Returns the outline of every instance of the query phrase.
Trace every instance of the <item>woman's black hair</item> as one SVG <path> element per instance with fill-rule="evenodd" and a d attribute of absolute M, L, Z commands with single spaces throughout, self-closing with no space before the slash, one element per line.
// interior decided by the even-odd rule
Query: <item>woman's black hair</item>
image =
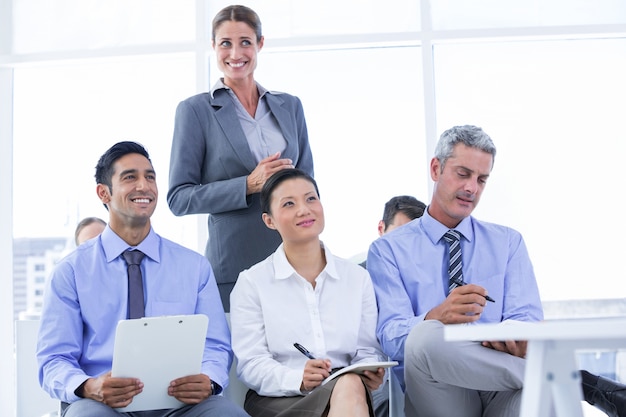
<path fill-rule="evenodd" d="M 260 202 L 262 213 L 271 214 L 270 206 L 271 204 L 271 198 L 274 191 L 280 184 L 287 180 L 299 178 L 305 179 L 313 184 L 316 192 L 319 197 L 319 190 L 316 182 L 308 173 L 296 168 L 292 168 L 279 171 L 273 174 L 264 184 L 260 193 Z"/>

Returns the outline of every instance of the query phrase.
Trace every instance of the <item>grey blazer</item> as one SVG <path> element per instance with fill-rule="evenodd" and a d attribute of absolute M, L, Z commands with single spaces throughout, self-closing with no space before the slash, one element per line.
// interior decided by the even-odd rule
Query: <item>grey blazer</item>
<path fill-rule="evenodd" d="M 226 90 L 217 89 L 213 97 L 207 92 L 185 99 L 177 106 L 171 154 L 167 201 L 172 212 L 178 216 L 190 214 L 208 213 L 208 240 L 205 253 L 211 264 L 218 284 L 225 311 L 230 311 L 229 295 L 240 272 L 266 258 L 279 246 L 281 239 L 277 232 L 266 227 L 262 220 L 258 193 L 246 196 L 246 177 L 253 171 L 257 164 L 251 152 L 233 103 Z M 287 144 L 280 158 L 290 158 L 296 166 L 313 176 L 313 162 L 302 104 L 297 97 L 283 93 L 267 92 L 264 97 L 279 125 Z"/>

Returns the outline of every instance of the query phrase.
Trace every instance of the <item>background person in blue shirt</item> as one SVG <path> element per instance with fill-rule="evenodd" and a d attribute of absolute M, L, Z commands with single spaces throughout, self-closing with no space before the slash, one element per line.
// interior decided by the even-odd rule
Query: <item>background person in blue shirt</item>
<path fill-rule="evenodd" d="M 383 217 L 378 224 L 378 236 L 381 236 L 423 215 L 426 205 L 412 196 L 406 195 L 399 195 L 393 197 L 385 203 Z M 366 269 L 366 259 L 358 264 Z M 362 256 L 366 257 L 367 253 Z"/>
<path fill-rule="evenodd" d="M 110 374 L 116 325 L 119 321 L 127 318 L 128 302 L 127 265 L 121 254 L 128 249 L 137 249 L 145 254 L 141 267 L 144 286 L 145 316 L 192 314 L 206 314 L 210 320 L 206 341 L 201 374 L 181 377 L 171 382 L 168 393 L 187 405 L 177 410 L 157 410 L 131 413 L 140 417 L 174 416 L 199 417 L 248 416 L 241 408 L 218 394 L 228 384 L 228 371 L 232 361 L 230 335 L 210 263 L 199 254 L 161 237 L 152 230 L 150 219 L 157 205 L 158 194 L 156 175 L 148 154 L 142 146 L 133 142 L 120 142 L 109 149 L 100 159 L 96 167 L 97 195 L 109 212 L 109 223 L 100 236 L 84 243 L 56 265 L 46 286 L 38 343 L 39 378 L 43 388 L 53 397 L 62 401 L 62 417 L 108 416 L 115 417 L 132 414 L 119 413 L 114 409 L 130 405 L 134 396 L 142 392 L 142 382 L 135 378 L 112 378 Z"/>
<path fill-rule="evenodd" d="M 423 215 L 426 205 L 412 196 L 408 195 L 399 195 L 393 197 L 385 203 L 383 215 L 378 224 L 378 235 L 381 236 L 398 228 Z M 389 378 L 385 382 L 382 386 L 372 392 L 373 404 L 376 417 L 385 417 L 389 415 Z M 358 264 L 366 269 L 366 260 Z"/>
<path fill-rule="evenodd" d="M 77 225 L 75 231 L 74 238 L 75 236 L 75 245 L 78 246 L 86 241 L 95 237 L 99 235 L 103 231 L 106 226 L 106 222 L 98 217 L 86 217 L 81 220 Z"/>

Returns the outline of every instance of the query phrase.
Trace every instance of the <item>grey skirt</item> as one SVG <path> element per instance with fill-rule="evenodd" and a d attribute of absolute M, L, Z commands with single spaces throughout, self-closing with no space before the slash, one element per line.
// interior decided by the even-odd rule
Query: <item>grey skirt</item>
<path fill-rule="evenodd" d="M 281 397 L 270 397 L 258 395 L 255 391 L 251 390 L 247 392 L 244 404 L 244 409 L 253 417 L 326 417 L 329 411 L 331 394 L 339 377 L 327 383 L 318 387 L 309 394 L 305 396 Z M 364 383 L 364 388 L 367 393 L 367 400 L 370 417 L 374 417 L 371 393 Z"/>

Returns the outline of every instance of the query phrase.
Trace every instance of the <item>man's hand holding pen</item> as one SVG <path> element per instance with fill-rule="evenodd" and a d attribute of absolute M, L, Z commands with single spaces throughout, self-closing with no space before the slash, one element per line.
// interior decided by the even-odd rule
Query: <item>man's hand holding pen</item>
<path fill-rule="evenodd" d="M 445 324 L 454 324 L 474 322 L 479 319 L 487 302 L 486 291 L 484 288 L 474 284 L 467 284 L 454 288 L 445 300 L 440 304 L 427 313 L 425 319 L 428 320 L 432 319 L 437 320 Z"/>
<path fill-rule="evenodd" d="M 480 318 L 487 301 L 496 302 L 487 295 L 483 287 L 473 284 L 466 284 L 464 283 L 451 291 L 446 299 L 439 305 L 430 310 L 425 317 L 425 320 L 437 320 L 445 324 L 458 324 L 475 322 Z M 483 341 L 482 346 L 507 353 L 525 359 L 527 346 L 527 341 Z"/>

